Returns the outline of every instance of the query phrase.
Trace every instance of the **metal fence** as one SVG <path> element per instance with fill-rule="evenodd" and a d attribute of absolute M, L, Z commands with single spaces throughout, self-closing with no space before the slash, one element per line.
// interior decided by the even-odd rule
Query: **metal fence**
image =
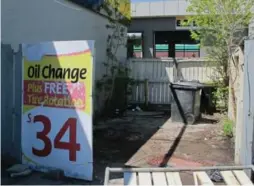
<path fill-rule="evenodd" d="M 5 45 L 1 44 L 1 91 L 2 89 L 1 96 L 1 155 L 8 155 L 13 157 L 18 160 L 21 160 L 21 106 L 22 84 L 22 58 L 21 49 L 16 54 L 12 49 L 10 45 Z"/>
<path fill-rule="evenodd" d="M 217 76 L 216 72 L 213 66 L 209 65 L 205 60 L 201 59 L 177 59 L 176 64 L 171 57 L 168 59 L 130 59 L 131 73 L 131 77 L 137 82 L 133 87 L 132 94 L 130 100 L 131 103 L 143 103 L 148 102 L 152 104 L 171 104 L 171 95 L 169 85 L 170 82 L 176 81 L 176 77 L 187 80 L 197 80 L 201 82 L 207 82 L 212 81 L 215 76 Z"/>

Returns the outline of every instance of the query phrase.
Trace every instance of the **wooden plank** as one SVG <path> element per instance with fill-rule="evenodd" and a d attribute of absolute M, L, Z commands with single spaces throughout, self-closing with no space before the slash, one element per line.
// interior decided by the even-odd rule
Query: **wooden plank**
<path fill-rule="evenodd" d="M 243 170 L 237 170 L 233 171 L 234 174 L 237 179 L 241 185 L 253 185 L 253 184 L 249 178 L 245 173 Z"/>
<path fill-rule="evenodd" d="M 194 171 L 193 175 L 194 181 L 194 185 L 197 186 L 199 185 L 198 182 L 196 173 Z"/>
<path fill-rule="evenodd" d="M 196 179 L 198 183 L 195 183 L 196 186 L 196 184 L 201 185 L 214 185 L 212 181 L 211 181 L 209 177 L 206 173 L 207 172 L 203 172 L 204 171 L 200 172 L 195 172 L 193 173 L 194 179 L 194 180 Z"/>
<path fill-rule="evenodd" d="M 152 178 L 150 173 L 148 172 L 139 172 L 138 175 L 138 181 L 139 185 L 146 185 L 151 186 L 152 184 Z"/>
<path fill-rule="evenodd" d="M 222 171 L 220 172 L 224 180 L 227 185 L 239 185 L 239 183 L 232 172 L 233 171 Z"/>
<path fill-rule="evenodd" d="M 166 172 L 166 176 L 168 184 L 168 185 L 172 185 L 173 186 L 173 185 L 182 186 L 182 182 L 180 176 L 181 175 L 177 172 Z"/>
<path fill-rule="evenodd" d="M 130 185 L 134 186 L 138 185 L 137 182 L 137 177 L 136 172 L 124 172 L 124 185 Z"/>
<path fill-rule="evenodd" d="M 154 172 L 152 173 L 153 181 L 153 185 L 167 185 L 166 176 L 164 172 Z"/>

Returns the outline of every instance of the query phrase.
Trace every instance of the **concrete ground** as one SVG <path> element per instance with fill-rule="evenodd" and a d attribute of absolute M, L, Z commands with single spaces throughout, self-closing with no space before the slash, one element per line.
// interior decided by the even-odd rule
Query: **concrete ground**
<path fill-rule="evenodd" d="M 88 182 L 65 178 L 57 180 L 47 178 L 44 174 L 36 172 L 26 177 L 18 178 L 9 178 L 4 170 L 2 170 L 2 184 L 19 184 L 17 185 L 36 184 L 44 185 L 53 184 L 85 184 L 98 185 L 103 184 L 105 167 L 122 167 L 129 166 L 142 167 L 193 166 L 229 165 L 233 164 L 233 158 L 234 152 L 232 140 L 223 137 L 222 128 L 221 124 L 217 121 L 222 117 L 218 114 L 211 116 L 204 116 L 202 120 L 195 125 L 191 125 L 187 126 L 179 123 L 172 123 L 167 115 L 159 113 L 153 113 L 141 112 L 136 115 L 130 114 L 126 117 L 99 123 L 94 127 L 94 182 Z M 111 183 L 118 184 L 123 183 L 122 174 L 114 174 L 111 178 Z M 193 184 L 186 179 L 192 175 L 188 173 L 184 173 L 185 180 L 183 180 L 184 184 Z"/>

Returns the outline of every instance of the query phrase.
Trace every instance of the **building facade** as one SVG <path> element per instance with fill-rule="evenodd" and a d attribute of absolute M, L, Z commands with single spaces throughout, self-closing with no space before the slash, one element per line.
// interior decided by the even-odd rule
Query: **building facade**
<path fill-rule="evenodd" d="M 198 43 L 191 39 L 189 30 L 196 27 L 194 23 L 188 27 L 184 27 L 179 23 L 184 20 L 186 15 L 191 15 L 185 10 L 188 6 L 188 2 L 185 0 L 166 0 L 162 1 L 131 3 L 132 22 L 129 28 L 128 33 L 141 33 L 142 45 L 137 47 L 142 48 L 140 54 L 140 49 L 133 52 L 139 57 L 149 58 L 156 57 L 185 57 L 189 58 L 194 57 L 200 57 L 205 56 L 204 50 L 200 47 Z"/>

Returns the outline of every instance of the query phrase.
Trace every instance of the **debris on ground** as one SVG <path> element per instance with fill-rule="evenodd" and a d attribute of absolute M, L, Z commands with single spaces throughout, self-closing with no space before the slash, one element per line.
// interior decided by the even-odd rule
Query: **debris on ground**
<path fill-rule="evenodd" d="M 57 170 L 51 170 L 45 173 L 45 178 L 51 179 L 54 180 L 60 180 L 64 178 L 64 171 L 59 169 L 55 169 Z"/>
<path fill-rule="evenodd" d="M 223 182 L 223 177 L 221 176 L 220 171 L 216 170 L 212 170 L 208 172 L 208 175 L 211 180 L 215 182 Z"/>
<path fill-rule="evenodd" d="M 15 178 L 13 177 L 26 176 L 32 173 L 32 171 L 29 167 L 29 166 L 21 164 L 16 164 L 6 170 L 7 173 L 9 173 L 10 177 Z"/>
<path fill-rule="evenodd" d="M 138 105 L 135 109 L 135 111 L 142 111 L 142 110 Z"/>
<path fill-rule="evenodd" d="M 143 136 L 141 133 L 138 132 L 134 132 L 125 138 L 129 141 L 133 141 L 142 140 Z"/>
<path fill-rule="evenodd" d="M 15 178 L 13 177 L 27 176 L 31 174 L 32 172 L 32 170 L 31 169 L 27 169 L 21 172 L 13 173 L 12 174 L 11 172 L 10 177 Z"/>

